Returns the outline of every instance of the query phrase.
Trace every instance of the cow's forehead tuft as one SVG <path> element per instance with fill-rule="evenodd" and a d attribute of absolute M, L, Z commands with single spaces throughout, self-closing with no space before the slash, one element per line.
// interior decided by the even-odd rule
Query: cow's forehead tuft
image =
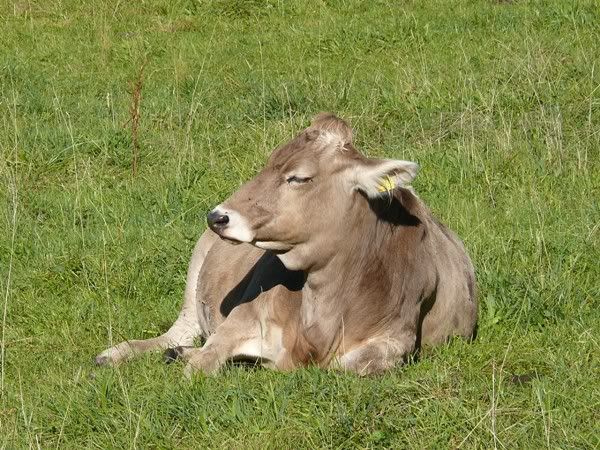
<path fill-rule="evenodd" d="M 296 159 L 300 160 L 303 158 L 309 158 L 315 155 L 316 148 L 315 143 L 315 139 L 307 133 L 303 132 L 292 140 L 275 150 L 270 159 L 270 163 L 273 165 L 280 166 Z"/>
<path fill-rule="evenodd" d="M 287 143 L 275 150 L 272 154 L 269 160 L 269 166 L 277 170 L 283 168 L 287 168 L 291 165 L 300 164 L 304 161 L 319 159 L 326 155 L 334 156 L 338 159 L 347 160 L 363 159 L 362 155 L 353 147 L 351 143 L 344 144 L 336 134 L 326 130 L 312 128 L 308 128 Z"/>

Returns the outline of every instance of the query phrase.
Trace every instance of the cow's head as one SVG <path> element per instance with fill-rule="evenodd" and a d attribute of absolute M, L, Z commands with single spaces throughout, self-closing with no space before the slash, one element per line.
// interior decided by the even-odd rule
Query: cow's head
<path fill-rule="evenodd" d="M 330 114 L 321 113 L 313 120 L 310 126 L 291 141 L 274 151 L 263 170 L 244 185 L 228 199 L 213 209 L 208 216 L 208 223 L 211 229 L 225 239 L 235 242 L 245 242 L 276 252 L 287 267 L 294 270 L 306 269 L 317 263 L 318 257 L 337 242 L 347 228 L 358 203 L 384 195 L 389 195 L 389 191 L 413 181 L 419 167 L 414 162 L 365 158 L 352 146 L 352 130 L 344 121 Z"/>

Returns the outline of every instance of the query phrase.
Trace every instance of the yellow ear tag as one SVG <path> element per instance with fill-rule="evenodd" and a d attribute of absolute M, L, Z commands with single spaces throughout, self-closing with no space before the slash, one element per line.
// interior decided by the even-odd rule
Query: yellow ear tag
<path fill-rule="evenodd" d="M 385 176 L 385 177 L 381 179 L 380 183 L 378 186 L 378 191 L 381 192 L 388 192 L 394 189 L 395 187 L 395 180 L 389 176 Z"/>

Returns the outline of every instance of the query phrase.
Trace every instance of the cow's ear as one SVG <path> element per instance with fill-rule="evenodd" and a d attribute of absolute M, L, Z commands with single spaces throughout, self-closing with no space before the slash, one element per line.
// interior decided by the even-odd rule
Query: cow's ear
<path fill-rule="evenodd" d="M 414 162 L 399 160 L 379 160 L 369 159 L 353 169 L 353 179 L 354 189 L 362 191 L 370 198 L 375 198 L 387 194 L 392 191 L 397 187 L 401 187 L 407 185 L 416 177 L 419 166 Z"/>

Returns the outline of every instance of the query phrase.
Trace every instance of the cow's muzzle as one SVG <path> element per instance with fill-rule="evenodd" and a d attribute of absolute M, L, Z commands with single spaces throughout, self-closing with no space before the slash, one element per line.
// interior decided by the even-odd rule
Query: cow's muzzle
<path fill-rule="evenodd" d="M 208 213 L 207 220 L 208 224 L 211 229 L 217 233 L 221 231 L 228 225 L 230 220 L 228 215 L 223 213 L 216 209 Z"/>
<path fill-rule="evenodd" d="M 218 205 L 207 216 L 207 222 L 210 229 L 224 239 L 234 243 L 246 242 L 251 243 L 254 239 L 254 234 L 247 220 L 235 210 Z"/>

